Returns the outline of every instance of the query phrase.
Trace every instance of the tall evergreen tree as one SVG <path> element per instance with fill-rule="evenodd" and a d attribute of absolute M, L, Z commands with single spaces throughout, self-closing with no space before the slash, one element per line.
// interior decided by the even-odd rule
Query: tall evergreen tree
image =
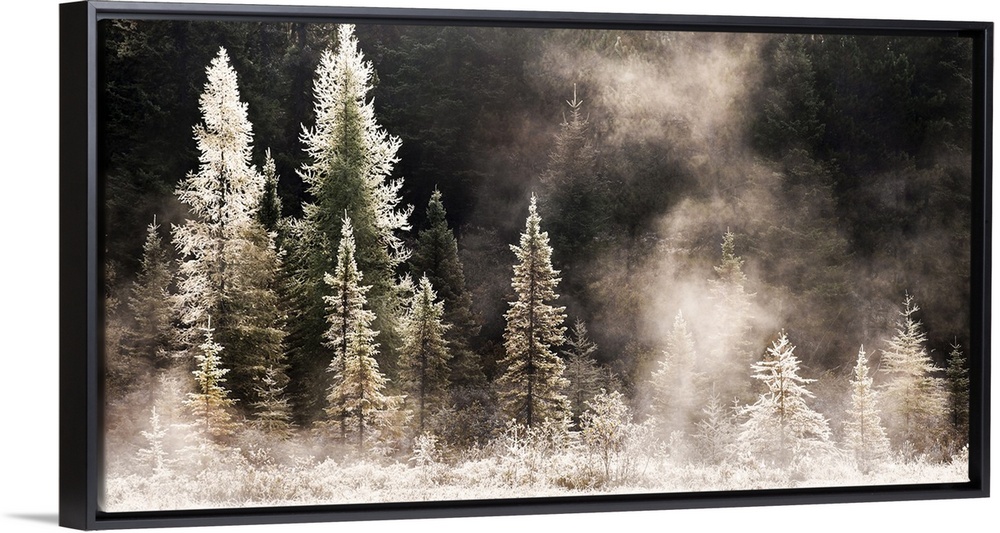
<path fill-rule="evenodd" d="M 479 356 L 471 348 L 472 341 L 479 334 L 480 326 L 473 313 L 471 293 L 467 289 L 462 265 L 459 259 L 457 241 L 447 222 L 441 193 L 435 188 L 427 206 L 425 227 L 419 231 L 416 245 L 410 260 L 410 269 L 415 278 L 426 276 L 444 303 L 443 321 L 451 326 L 445 334 L 452 356 L 450 380 L 455 387 L 482 387 L 486 382 Z"/>
<path fill-rule="evenodd" d="M 171 359 L 172 353 L 177 347 L 177 332 L 174 326 L 175 300 L 169 291 L 173 276 L 170 266 L 168 252 L 164 247 L 159 231 L 159 227 L 154 216 L 154 220 L 147 228 L 147 236 L 143 248 L 143 254 L 139 273 L 132 285 L 128 302 L 128 306 L 134 317 L 134 324 L 129 330 L 128 346 L 134 357 L 140 357 L 146 362 L 161 368 L 167 365 Z"/>
<path fill-rule="evenodd" d="M 851 384 L 852 389 L 851 406 L 848 410 L 845 425 L 845 446 L 853 455 L 860 471 L 867 472 L 876 467 L 880 461 L 885 459 L 889 451 L 889 441 L 881 422 L 877 394 L 873 389 L 873 379 L 869 375 L 868 360 L 863 345 L 859 350 Z"/>
<path fill-rule="evenodd" d="M 500 363 L 506 370 L 497 380 L 502 408 L 505 415 L 529 427 L 543 423 L 546 419 L 559 420 L 569 415 L 569 403 L 564 393 L 567 383 L 564 374 L 565 364 L 552 350 L 564 343 L 565 308 L 551 305 L 558 297 L 555 291 L 559 282 L 558 272 L 552 268 L 548 233 L 541 230 L 541 219 L 537 212 L 536 199 L 532 194 L 525 231 L 521 234 L 519 246 L 510 245 L 518 261 L 514 266 L 512 285 L 517 297 L 505 315 L 507 326 L 504 334 L 506 354 Z"/>
<path fill-rule="evenodd" d="M 826 419 L 807 405 L 805 399 L 815 397 L 805 386 L 815 380 L 799 376 L 799 360 L 794 354 L 794 348 L 783 331 L 767 350 L 764 359 L 752 365 L 754 378 L 762 381 L 766 388 L 755 403 L 744 408 L 746 419 L 741 426 L 737 444 L 742 455 L 758 460 L 770 460 L 781 466 L 812 452 L 820 452 L 832 450 L 829 425 Z"/>
<path fill-rule="evenodd" d="M 969 389 L 970 383 L 967 362 L 961 350 L 961 345 L 954 343 L 949 357 L 946 372 L 948 391 L 948 404 L 951 423 L 954 430 L 955 438 L 959 445 L 968 443 L 969 435 L 969 413 L 970 403 Z"/>
<path fill-rule="evenodd" d="M 408 402 L 415 410 L 416 435 L 422 434 L 425 430 L 430 415 L 445 406 L 448 398 L 450 347 L 445 337 L 450 325 L 443 323 L 444 302 L 439 301 L 428 278 L 424 276 L 419 281 L 411 300 L 408 313 L 404 321 L 404 342 L 399 363 L 403 389 L 407 394 Z"/>
<path fill-rule="evenodd" d="M 232 242 L 236 240 L 238 232 L 251 218 L 259 203 L 263 183 L 251 162 L 252 126 L 247 117 L 247 105 L 240 100 L 236 71 L 230 66 L 227 50 L 222 47 L 207 69 L 208 80 L 199 102 L 203 121 L 194 127 L 194 136 L 199 151 L 201 164 L 196 172 L 189 172 L 177 187 L 176 194 L 179 200 L 186 205 L 193 216 L 184 223 L 173 227 L 174 242 L 182 256 L 179 285 L 184 323 L 204 325 L 207 315 L 218 316 L 232 271 L 228 268 L 233 260 Z"/>
<path fill-rule="evenodd" d="M 282 344 L 285 334 L 275 292 L 275 285 L 280 263 L 271 237 L 256 219 L 264 185 L 264 178 L 251 163 L 252 126 L 247 117 L 247 104 L 241 101 L 236 74 L 223 47 L 207 69 L 207 81 L 200 99 L 202 122 L 194 126 L 194 137 L 201 155 L 198 170 L 188 174 L 177 187 L 176 195 L 189 209 L 191 217 L 182 224 L 173 226 L 173 241 L 180 254 L 178 297 L 181 321 L 188 326 L 185 338 L 189 347 L 194 346 L 208 316 L 215 317 L 218 342 L 225 347 L 223 362 L 232 373 L 229 378 L 233 393 L 248 406 L 254 398 L 254 386 L 268 364 L 280 365 L 283 354 Z"/>
<path fill-rule="evenodd" d="M 325 275 L 325 283 L 331 287 L 333 295 L 323 297 L 329 309 L 327 317 L 328 328 L 324 336 L 328 346 L 335 352 L 326 370 L 332 374 L 332 382 L 327 390 L 325 411 L 327 418 L 324 425 L 335 432 L 339 430 L 342 440 L 356 439 L 358 450 L 362 451 L 367 441 L 378 438 L 378 432 L 388 421 L 387 414 L 394 406 L 394 400 L 383 393 L 387 382 L 375 358 L 378 353 L 379 345 L 375 339 L 377 332 L 371 329 L 376 314 L 367 308 L 367 294 L 371 287 L 361 284 L 364 275 L 358 268 L 355 258 L 355 243 L 351 218 L 344 216 L 341 228 L 341 236 L 337 257 L 337 265 L 334 275 Z"/>
<path fill-rule="evenodd" d="M 921 324 L 913 315 L 920 310 L 908 293 L 904 299 L 902 311 L 896 325 L 896 333 L 888 342 L 887 348 L 882 351 L 880 372 L 887 376 L 883 396 L 887 406 L 885 410 L 890 414 L 887 420 L 887 429 L 894 446 L 902 448 L 908 445 L 917 453 L 931 452 L 938 445 L 947 417 L 947 400 L 943 380 L 935 375 L 940 371 L 934 364 L 925 346 L 927 339 Z"/>
<path fill-rule="evenodd" d="M 312 379 L 329 359 L 329 352 L 322 347 L 326 315 L 324 298 L 331 293 L 323 281 L 325 274 L 334 268 L 344 213 L 351 217 L 357 250 L 355 260 L 366 276 L 371 289 L 367 298 L 376 316 L 375 323 L 383 350 L 380 357 L 384 367 L 392 371 L 399 342 L 397 329 L 401 306 L 394 270 L 409 254 L 397 232 L 408 230 L 411 208 L 400 206 L 401 181 L 390 179 L 400 140 L 387 134 L 376 120 L 373 102 L 368 97 L 373 81 L 373 68 L 359 49 L 353 25 L 343 24 L 338 27 L 336 49 L 323 51 L 313 84 L 315 125 L 303 131 L 302 138 L 308 160 L 298 172 L 314 202 L 303 205 L 304 219 L 291 227 L 298 245 L 292 247 L 294 267 L 296 318 L 292 334 L 294 376 L 306 419 L 316 414 L 322 382 Z"/>

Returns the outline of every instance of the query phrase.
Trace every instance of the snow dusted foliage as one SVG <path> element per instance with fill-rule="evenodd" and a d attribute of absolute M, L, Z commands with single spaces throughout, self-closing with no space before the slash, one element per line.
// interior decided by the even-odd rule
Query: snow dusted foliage
<path fill-rule="evenodd" d="M 847 418 L 844 425 L 844 448 L 854 456 L 859 471 L 866 473 L 876 468 L 887 459 L 890 448 L 889 441 L 882 424 L 878 403 L 878 394 L 873 388 L 873 380 L 869 375 L 868 359 L 863 346 L 859 350 L 853 378 L 850 383 L 852 388 L 851 405 L 847 412 Z"/>
<path fill-rule="evenodd" d="M 442 322 L 444 303 L 439 301 L 428 278 L 424 276 L 420 279 L 411 299 L 408 312 L 404 320 L 403 334 L 404 340 L 399 365 L 403 390 L 407 393 L 407 407 L 415 412 L 414 419 L 416 434 L 424 433 L 431 414 L 446 406 L 448 397 L 450 350 L 444 335 L 451 326 Z"/>
<path fill-rule="evenodd" d="M 388 413 L 396 407 L 396 400 L 383 394 L 387 380 L 382 374 L 375 358 L 380 345 L 374 340 L 377 333 L 370 328 L 376 314 L 366 308 L 367 303 L 366 294 L 371 287 L 360 285 L 363 276 L 355 261 L 355 242 L 353 236 L 351 218 L 344 216 L 335 274 L 325 276 L 325 282 L 331 287 L 333 294 L 324 298 L 329 308 L 328 319 L 329 328 L 325 336 L 327 345 L 335 351 L 328 367 L 333 379 L 326 396 L 327 404 L 325 411 L 327 418 L 321 426 L 342 438 L 356 443 L 358 451 L 363 451 L 366 442 L 379 439 L 379 431 L 384 429 L 389 421 Z"/>
<path fill-rule="evenodd" d="M 247 104 L 241 101 L 235 72 L 223 47 L 207 69 L 207 82 L 199 100 L 203 121 L 194 127 L 194 136 L 200 155 L 200 166 L 180 182 L 176 190 L 177 198 L 188 207 L 191 217 L 182 224 L 173 226 L 173 241 L 181 256 L 178 286 L 179 315 L 187 328 L 184 339 L 191 350 L 198 341 L 200 328 L 204 328 L 209 315 L 215 318 L 218 342 L 226 348 L 221 359 L 232 372 L 229 377 L 232 392 L 248 406 L 254 399 L 254 385 L 268 365 L 278 367 L 282 364 L 284 332 L 275 289 L 280 263 L 272 237 L 256 219 L 266 180 L 251 163 L 252 126 L 247 117 Z"/>
<path fill-rule="evenodd" d="M 175 299 L 169 291 L 173 276 L 170 266 L 168 252 L 163 244 L 158 225 L 155 219 L 147 228 L 147 236 L 144 244 L 141 264 L 137 279 L 133 282 L 128 300 L 128 306 L 134 317 L 135 324 L 130 329 L 128 343 L 133 356 L 141 358 L 161 368 L 169 364 L 173 351 L 177 346 L 177 332 L 172 323 L 175 311 Z"/>
<path fill-rule="evenodd" d="M 637 425 L 632 422 L 632 414 L 621 393 L 614 391 L 609 393 L 603 390 L 596 396 L 587 402 L 588 409 L 581 417 L 581 435 L 582 441 L 590 455 L 597 457 L 603 469 L 602 484 L 617 484 L 633 481 L 638 474 L 638 466 L 650 450 L 641 447 L 650 440 L 650 429 L 648 425 Z"/>
<path fill-rule="evenodd" d="M 398 233 L 409 229 L 409 217 L 413 208 L 401 206 L 400 191 L 403 181 L 390 179 L 400 144 L 399 139 L 388 134 L 376 121 L 373 101 L 369 98 L 374 74 L 372 64 L 365 60 L 354 33 L 354 25 L 338 25 L 335 49 L 322 52 L 313 83 L 315 125 L 303 128 L 301 139 L 308 159 L 297 172 L 314 201 L 303 205 L 304 218 L 292 226 L 292 239 L 299 242 L 291 248 L 295 287 L 293 293 L 296 318 L 291 334 L 297 403 L 306 419 L 318 415 L 324 382 L 315 378 L 329 359 L 329 353 L 322 347 L 326 313 L 324 297 L 330 294 L 323 277 L 334 267 L 344 213 L 351 217 L 356 248 L 355 260 L 372 288 L 367 296 L 369 305 L 376 314 L 375 324 L 384 353 L 380 355 L 386 366 L 394 366 L 399 344 L 398 330 L 402 304 L 394 270 L 410 255 Z"/>
<path fill-rule="evenodd" d="M 569 336 L 566 340 L 565 348 L 562 352 L 566 362 L 564 375 L 568 382 L 566 392 L 570 405 L 572 420 L 579 427 L 581 415 L 587 410 L 587 402 L 592 399 L 606 387 L 604 376 L 592 355 L 597 349 L 597 345 L 589 339 L 586 325 L 583 321 L 578 319 L 574 324 Z"/>
<path fill-rule="evenodd" d="M 180 293 L 183 321 L 188 324 L 200 324 L 216 309 L 225 289 L 227 273 L 226 267 L 234 252 L 227 242 L 234 240 L 238 231 L 250 221 L 258 206 L 264 183 L 251 162 L 252 126 L 247 117 L 247 104 L 240 100 L 236 71 L 231 66 L 225 49 L 221 48 L 207 69 L 208 80 L 199 101 L 203 122 L 194 126 L 194 137 L 200 154 L 198 171 L 189 172 L 176 189 L 177 198 L 188 207 L 192 217 L 183 224 L 173 226 L 174 243 L 183 258 L 180 267 Z"/>
<path fill-rule="evenodd" d="M 804 386 L 816 380 L 799 376 L 799 360 L 794 354 L 794 348 L 783 331 L 767 350 L 764 359 L 752 365 L 753 377 L 764 382 L 767 391 L 760 395 L 756 403 L 745 407 L 743 414 L 746 418 L 742 424 L 736 443 L 741 457 L 747 460 L 770 462 L 783 466 L 816 452 L 828 452 L 833 450 L 828 422 L 823 416 L 810 408 L 804 400 L 815 396 Z"/>
<path fill-rule="evenodd" d="M 237 425 L 230 412 L 235 403 L 225 386 L 226 376 L 230 370 L 221 366 L 220 352 L 224 349 L 212 339 L 211 317 L 207 317 L 207 327 L 201 329 L 204 335 L 204 342 L 199 346 L 195 359 L 197 367 L 193 372 L 197 387 L 196 392 L 188 393 L 185 403 L 192 415 L 195 422 L 192 428 L 204 438 L 215 441 L 221 441 L 234 434 Z"/>
<path fill-rule="evenodd" d="M 694 439 L 696 451 L 702 462 L 709 464 L 720 464 L 731 455 L 732 447 L 738 432 L 735 422 L 735 413 L 739 411 L 739 406 L 727 406 L 713 387 L 701 412 L 701 418 L 695 425 Z"/>
<path fill-rule="evenodd" d="M 518 300 L 509 303 L 510 308 L 505 315 L 506 327 L 504 335 L 506 354 L 499 364 L 504 371 L 497 381 L 502 409 L 505 415 L 529 427 L 548 419 L 560 419 L 569 415 L 569 403 L 564 393 L 568 383 L 563 375 L 565 364 L 552 350 L 564 343 L 565 308 L 551 305 L 558 297 L 555 291 L 559 281 L 558 272 L 552 268 L 551 259 L 552 250 L 548 243 L 548 234 L 541 230 L 541 219 L 537 212 L 535 196 L 532 194 L 525 231 L 521 234 L 519 246 L 510 245 L 517 258 L 511 283 Z"/>
<path fill-rule="evenodd" d="M 349 217 L 345 216 L 341 229 L 341 237 L 338 249 L 336 268 L 333 275 L 326 274 L 324 281 L 332 289 L 332 295 L 324 297 L 328 310 L 327 317 L 328 328 L 324 336 L 327 345 L 334 353 L 329 371 L 336 373 L 348 353 L 354 337 L 358 334 L 356 328 L 363 324 L 370 324 L 374 319 L 374 313 L 364 308 L 367 302 L 366 295 L 371 286 L 360 285 L 364 274 L 358 269 L 355 257 L 356 248 L 353 233 L 353 226 Z"/>
<path fill-rule="evenodd" d="M 675 317 L 672 329 L 666 340 L 666 349 L 651 376 L 653 418 L 657 421 L 661 432 L 683 431 L 687 433 L 690 429 L 692 414 L 696 411 L 700 395 L 696 389 L 695 370 L 697 359 L 693 337 L 687 328 L 687 324 L 680 309 Z"/>
<path fill-rule="evenodd" d="M 943 380 L 935 375 L 940 371 L 934 364 L 926 348 L 927 337 L 922 328 L 922 323 L 913 316 L 919 309 L 908 293 L 904 299 L 902 311 L 896 325 L 896 332 L 882 351 L 880 371 L 886 376 L 883 394 L 889 436 L 894 446 L 900 449 L 910 448 L 914 453 L 928 453 L 936 450 L 940 445 L 944 422 L 947 417 L 947 400 Z"/>
<path fill-rule="evenodd" d="M 386 133 L 376 120 L 373 100 L 366 100 L 372 88 L 373 68 L 359 49 L 353 25 L 343 24 L 338 27 L 337 49 L 324 51 L 317 69 L 314 87 L 316 125 L 303 131 L 302 141 L 310 161 L 302 167 L 300 174 L 318 203 L 307 207 L 307 218 L 312 218 L 329 232 L 331 222 L 336 225 L 338 214 L 347 209 L 365 233 L 358 241 L 376 240 L 381 246 L 366 250 L 365 262 L 374 260 L 379 254 L 386 263 L 383 267 L 392 269 L 410 255 L 396 231 L 409 229 L 408 219 L 412 209 L 399 207 L 402 181 L 389 179 L 400 143 L 399 139 Z M 354 194 L 343 194 L 356 187 Z M 363 242 L 366 248 L 372 243 Z"/>

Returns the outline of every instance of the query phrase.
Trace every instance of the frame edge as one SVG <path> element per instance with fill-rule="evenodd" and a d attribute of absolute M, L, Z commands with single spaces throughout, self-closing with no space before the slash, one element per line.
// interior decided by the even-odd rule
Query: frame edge
<path fill-rule="evenodd" d="M 94 293 L 90 240 L 91 188 L 94 160 L 92 153 L 94 98 L 92 39 L 94 8 L 87 1 L 59 5 L 59 105 L 59 303 L 59 526 L 77 529 L 92 529 L 95 523 L 96 497 L 93 491 L 95 426 L 92 383 L 96 374 L 92 360 L 93 329 L 96 318 L 89 312 Z"/>

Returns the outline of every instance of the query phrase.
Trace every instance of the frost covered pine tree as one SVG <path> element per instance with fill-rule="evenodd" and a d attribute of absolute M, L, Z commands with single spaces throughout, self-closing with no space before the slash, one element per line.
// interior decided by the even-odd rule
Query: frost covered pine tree
<path fill-rule="evenodd" d="M 564 343 L 565 308 L 551 305 L 558 297 L 555 291 L 559 282 L 558 272 L 552 268 L 548 234 L 541 230 L 541 219 L 537 212 L 536 199 L 532 194 L 525 231 L 521 235 L 519 245 L 510 247 L 517 257 L 512 283 L 517 299 L 509 303 L 510 308 L 505 315 L 506 327 L 504 334 L 506 353 L 500 364 L 505 370 L 497 382 L 502 411 L 507 416 L 528 427 L 540 424 L 547 420 L 561 420 L 569 415 L 569 403 L 564 393 L 568 383 L 564 375 L 565 364 L 552 350 Z"/>
<path fill-rule="evenodd" d="M 183 224 L 173 226 L 173 241 L 181 255 L 179 288 L 183 322 L 190 325 L 203 324 L 207 316 L 217 314 L 231 274 L 228 263 L 233 259 L 229 242 L 235 239 L 236 233 L 249 219 L 259 203 L 262 187 L 260 176 L 251 164 L 252 126 L 247 117 L 247 105 L 240 100 L 236 72 L 230 65 L 228 53 L 221 48 L 206 71 L 208 79 L 199 100 L 202 122 L 194 126 L 194 136 L 200 155 L 200 164 L 197 171 L 189 172 L 177 187 L 176 195 L 188 208 L 192 216 Z"/>
<path fill-rule="evenodd" d="M 448 226 L 441 192 L 435 189 L 430 198 L 426 212 L 426 228 L 420 229 L 410 262 L 410 271 L 416 278 L 426 276 L 444 304 L 443 321 L 452 326 L 445 334 L 452 357 L 450 362 L 451 372 L 450 379 L 454 387 L 469 388 L 482 387 L 485 383 L 485 377 L 479 356 L 470 348 L 470 340 L 479 335 L 480 327 L 472 311 L 471 293 L 466 288 L 463 267 L 459 259 L 457 241 L 453 232 Z"/>
<path fill-rule="evenodd" d="M 396 400 L 384 394 L 387 380 L 380 371 L 375 357 L 378 353 L 379 345 L 375 339 L 377 332 L 370 327 L 375 318 L 375 313 L 366 308 L 369 286 L 361 285 L 363 276 L 355 260 L 355 244 L 351 219 L 345 215 L 341 228 L 341 236 L 337 257 L 337 267 L 333 275 L 326 274 L 325 283 L 332 289 L 332 295 L 324 297 L 328 310 L 327 320 L 328 328 L 324 336 L 334 355 L 326 370 L 333 375 L 326 397 L 326 421 L 321 425 L 340 434 L 344 441 L 354 438 L 359 452 L 363 451 L 366 442 L 378 438 L 379 430 L 384 429 L 391 411 L 396 407 Z"/>
<path fill-rule="evenodd" d="M 934 364 L 925 346 L 927 339 L 921 324 L 913 315 L 920 310 L 908 293 L 904 299 L 902 311 L 896 325 L 896 334 L 887 342 L 888 346 L 882 352 L 880 371 L 886 376 L 882 397 L 886 406 L 884 411 L 887 415 L 887 428 L 891 442 L 898 449 L 912 448 L 913 453 L 923 453 L 932 451 L 938 446 L 947 416 L 947 400 L 943 380 L 935 375 L 940 371 Z"/>
<path fill-rule="evenodd" d="M 149 465 L 154 476 L 163 476 L 167 474 L 173 461 L 169 458 L 165 445 L 164 440 L 167 434 L 167 428 L 160 423 L 160 417 L 155 406 L 154 406 L 151 411 L 149 432 L 144 430 L 140 431 L 141 435 L 146 439 L 148 447 L 139 449 L 136 454 L 138 460 Z"/>
<path fill-rule="evenodd" d="M 661 432 L 682 431 L 688 434 L 698 403 L 698 392 L 695 388 L 695 366 L 697 357 L 693 337 L 687 328 L 687 324 L 683 317 L 682 311 L 678 310 L 671 331 L 667 336 L 666 348 L 651 377 L 653 417 L 657 422 Z"/>
<path fill-rule="evenodd" d="M 448 398 L 450 350 L 445 336 L 451 325 L 443 323 L 444 302 L 439 301 L 428 278 L 424 276 L 418 281 L 403 324 L 403 343 L 399 365 L 403 390 L 407 393 L 407 402 L 415 412 L 415 434 L 422 434 L 427 428 L 431 415 L 447 405 Z"/>
<path fill-rule="evenodd" d="M 168 252 L 163 245 L 155 215 L 153 221 L 147 228 L 147 235 L 143 248 L 143 254 L 137 279 L 133 282 L 128 300 L 128 306 L 134 317 L 134 325 L 129 329 L 128 344 L 134 357 L 139 357 L 156 367 L 162 368 L 168 365 L 178 344 L 177 332 L 173 323 L 176 310 L 175 300 L 169 289 L 174 276 L 170 268 Z"/>
<path fill-rule="evenodd" d="M 172 226 L 173 241 L 181 257 L 178 273 L 178 302 L 181 321 L 188 326 L 184 339 L 189 347 L 193 347 L 208 316 L 214 317 L 218 342 L 225 347 L 223 362 L 232 372 L 228 379 L 234 395 L 248 406 L 254 398 L 254 386 L 268 365 L 276 366 L 282 363 L 284 331 L 275 291 L 280 262 L 271 236 L 257 220 L 264 184 L 264 178 L 251 163 L 253 133 L 247 114 L 247 104 L 240 100 L 237 76 L 223 47 L 207 68 L 207 82 L 199 100 L 202 122 L 194 126 L 194 136 L 200 155 L 200 165 L 179 183 L 175 194 L 188 208 L 191 216 L 185 223 Z"/>
<path fill-rule="evenodd" d="M 344 212 L 351 216 L 356 244 L 356 261 L 371 288 L 366 298 L 376 315 L 375 324 L 383 350 L 380 359 L 388 371 L 393 369 L 399 345 L 398 324 L 402 309 L 400 290 L 394 277 L 397 266 L 408 258 L 408 252 L 398 232 L 408 230 L 412 208 L 401 206 L 400 190 L 403 181 L 390 179 L 400 142 L 398 138 L 388 135 L 376 121 L 373 101 L 367 97 L 372 88 L 373 68 L 359 48 L 352 24 L 338 26 L 335 50 L 324 50 L 313 83 L 315 124 L 300 135 L 308 159 L 298 172 L 315 202 L 303 205 L 304 218 L 291 227 L 296 245 L 291 247 L 295 286 L 292 291 L 297 309 L 291 334 L 293 377 L 300 406 L 307 410 L 306 418 L 316 413 L 325 381 L 315 378 L 329 359 L 329 352 L 323 348 L 326 312 L 324 297 L 330 294 L 323 275 L 334 268 Z"/>
<path fill-rule="evenodd" d="M 720 396 L 713 387 L 701 412 L 701 419 L 695 424 L 694 441 L 697 452 L 701 460 L 709 464 L 717 464 L 723 462 L 728 456 L 737 433 L 737 429 L 734 423 L 734 409 L 727 407 L 722 401 Z"/>
<path fill-rule="evenodd" d="M 609 390 L 606 380 L 592 355 L 597 349 L 597 345 L 589 339 L 586 325 L 583 321 L 578 319 L 571 330 L 562 353 L 565 359 L 565 369 L 564 376 L 568 382 L 566 394 L 570 404 L 570 410 L 573 423 L 579 427 L 581 416 L 587 409 L 587 403 L 604 389 Z"/>
<path fill-rule="evenodd" d="M 850 383 L 852 388 L 851 405 L 847 412 L 847 418 L 844 425 L 844 447 L 853 455 L 859 471 L 866 473 L 877 467 L 879 463 L 887 458 L 890 448 L 889 441 L 882 424 L 878 403 L 877 393 L 873 388 L 873 378 L 869 376 L 868 358 L 863 346 L 859 350 L 853 378 Z"/>
<path fill-rule="evenodd" d="M 782 466 L 811 453 L 831 451 L 830 430 L 826 419 L 807 405 L 805 400 L 814 396 L 805 386 L 815 380 L 799 376 L 799 360 L 794 354 L 795 347 L 790 343 L 783 331 L 767 350 L 764 359 L 752 365 L 753 378 L 763 381 L 766 388 L 755 403 L 744 408 L 743 413 L 745 420 L 741 425 L 736 444 L 743 459 L 769 461 Z"/>
<path fill-rule="evenodd" d="M 230 397 L 225 385 L 229 369 L 222 367 L 220 353 L 224 348 L 213 340 L 214 329 L 211 328 L 211 318 L 206 316 L 207 326 L 201 329 L 205 340 L 198 348 L 198 352 L 195 356 L 196 368 L 193 372 L 196 383 L 196 392 L 188 393 L 185 404 L 189 409 L 195 421 L 193 428 L 198 434 L 209 441 L 220 442 L 231 436 L 235 432 L 236 424 L 230 412 L 236 402 Z"/>

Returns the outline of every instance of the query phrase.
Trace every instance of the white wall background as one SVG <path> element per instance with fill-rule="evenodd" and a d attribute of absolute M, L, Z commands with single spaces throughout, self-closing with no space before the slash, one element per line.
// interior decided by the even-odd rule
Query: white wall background
<path fill-rule="evenodd" d="M 0 532 L 51 531 L 57 529 L 58 346 L 58 171 L 57 148 L 58 116 L 58 0 L 20 0 L 4 4 L 0 34 L 0 184 L 0 393 Z M 564 515 L 394 521 L 211 528 L 195 529 L 221 533 L 229 531 L 294 532 L 327 531 L 334 526 L 338 532 L 446 532 L 495 530 L 530 531 L 728 531 L 747 533 L 798 530 L 810 532 L 898 532 L 993 531 L 1000 512 L 996 499 L 963 500 Z M 296 5 L 349 5 L 568 11 L 655 12 L 677 14 L 998 21 L 1000 4 L 981 0 L 951 0 L 881 3 L 871 0 L 831 0 L 812 2 L 777 0 L 703 0 L 679 3 L 642 0 L 481 0 L 475 2 L 452 0 L 312 0 L 257 0 L 261 3 Z M 250 3 L 245 0 L 227 0 L 231 3 Z"/>

